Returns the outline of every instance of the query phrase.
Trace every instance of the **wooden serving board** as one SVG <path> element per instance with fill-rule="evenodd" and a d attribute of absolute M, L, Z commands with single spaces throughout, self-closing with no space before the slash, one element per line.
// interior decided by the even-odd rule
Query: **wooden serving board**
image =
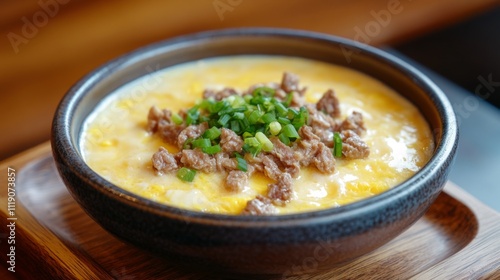
<path fill-rule="evenodd" d="M 16 222 L 15 235 L 16 273 L 1 272 L 2 279 L 100 279 L 233 279 L 238 277 L 197 271 L 196 267 L 189 269 L 177 267 L 165 260 L 119 240 L 105 231 L 88 216 L 84 212 L 69 194 L 58 175 L 51 155 L 49 142 L 0 163 L 2 187 L 0 195 L 0 218 L 2 222 L 0 246 L 2 262 L 5 272 L 9 266 L 6 262 L 10 248 L 6 238 L 12 234 L 5 226 L 12 221 Z M 307 274 L 295 276 L 288 279 L 500 279 L 500 214 L 489 208 L 453 184 L 448 182 L 444 190 L 423 218 L 398 237 L 382 247 L 345 265 L 326 271 L 315 271 L 314 266 L 304 262 L 303 270 L 309 270 Z M 8 211 L 7 179 L 9 167 L 15 169 L 16 184 L 15 207 L 13 215 Z M 265 276 L 264 279 L 280 279 L 280 276 Z"/>

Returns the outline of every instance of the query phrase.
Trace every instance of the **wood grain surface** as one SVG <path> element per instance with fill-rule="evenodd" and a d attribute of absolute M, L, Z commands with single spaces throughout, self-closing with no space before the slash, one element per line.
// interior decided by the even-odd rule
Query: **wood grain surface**
<path fill-rule="evenodd" d="M 341 36 L 374 45 L 388 44 L 410 38 L 458 22 L 499 4 L 499 0 L 417 0 L 333 0 L 329 1 L 315 0 L 306 1 L 292 0 L 190 0 L 146 0 L 142 1 L 126 0 L 91 1 L 71 0 L 48 0 L 32 1 L 0 0 L 0 30 L 2 34 L 0 49 L 0 129 L 7 137 L 0 137 L 0 159 L 5 159 L 49 138 L 52 116 L 59 101 L 68 88 L 86 73 L 108 60 L 144 45 L 178 35 L 200 31 L 232 27 L 246 27 L 251 26 L 295 28 L 322 32 Z"/>
<path fill-rule="evenodd" d="M 0 177 L 3 182 L 7 181 L 7 167 L 16 169 L 17 182 L 16 227 L 16 272 L 6 276 L 21 279 L 241 279 L 245 277 L 199 271 L 195 267 L 181 268 L 140 249 L 122 242 L 105 231 L 86 215 L 69 194 L 56 173 L 48 142 L 37 147 L 0 163 Z M 408 230 L 386 245 L 345 265 L 326 271 L 315 271 L 313 266 L 303 263 L 301 268 L 306 274 L 290 277 L 286 279 L 500 279 L 500 214 L 492 210 L 453 184 L 447 183 L 445 190 L 421 219 Z M 3 188 L 0 192 L 0 220 L 5 221 L 9 216 L 7 210 L 7 191 Z M 0 245 L 2 264 L 6 264 L 6 242 L 2 238 Z M 260 277 L 252 276 L 249 279 L 281 279 L 281 275 Z M 3 225 L 1 235 L 6 236 Z"/>

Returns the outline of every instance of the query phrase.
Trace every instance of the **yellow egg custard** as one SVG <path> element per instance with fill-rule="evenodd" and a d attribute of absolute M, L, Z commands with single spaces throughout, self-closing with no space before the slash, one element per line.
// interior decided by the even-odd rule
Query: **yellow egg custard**
<path fill-rule="evenodd" d="M 362 113 L 366 131 L 361 137 L 371 150 L 368 157 L 357 159 L 336 158 L 335 169 L 333 173 L 323 173 L 312 167 L 302 168 L 298 176 L 293 179 L 293 196 L 284 207 L 276 207 L 276 214 L 285 214 L 318 210 L 347 204 L 385 191 L 409 178 L 427 163 L 434 150 L 434 140 L 428 125 L 418 109 L 388 86 L 369 76 L 345 67 L 301 58 L 278 56 L 245 55 L 205 59 L 175 66 L 145 76 L 120 88 L 103 100 L 85 122 L 80 140 L 84 159 L 93 170 L 109 181 L 124 189 L 151 200 L 181 208 L 204 212 L 226 214 L 241 214 L 247 203 L 258 195 L 265 195 L 272 180 L 258 172 L 252 175 L 247 186 L 236 193 L 224 187 L 224 174 L 198 172 L 192 182 L 181 181 L 175 174 L 159 174 L 153 170 L 152 155 L 162 146 L 172 153 L 178 152 L 178 146 L 166 143 L 156 134 L 148 132 L 147 113 L 152 106 L 167 108 L 173 112 L 193 107 L 201 97 L 205 88 L 220 89 L 228 86 L 244 92 L 250 85 L 278 81 L 285 71 L 292 72 L 299 76 L 301 85 L 308 87 L 304 97 L 307 102 L 316 103 L 327 89 L 333 89 L 340 102 L 341 117 L 345 118 L 354 111 Z"/>

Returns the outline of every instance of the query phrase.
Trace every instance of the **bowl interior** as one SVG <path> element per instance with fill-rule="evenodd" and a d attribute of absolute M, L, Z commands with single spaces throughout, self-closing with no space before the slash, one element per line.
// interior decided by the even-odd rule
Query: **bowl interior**
<path fill-rule="evenodd" d="M 422 177 L 450 151 L 450 147 L 446 143 L 455 141 L 456 127 L 453 112 L 443 93 L 423 75 L 412 67 L 391 55 L 376 49 L 358 44 L 344 39 L 312 33 L 287 30 L 259 29 L 240 30 L 242 29 L 203 33 L 179 38 L 146 47 L 121 57 L 94 71 L 73 87 L 63 101 L 64 112 L 62 117 L 67 125 L 65 131 L 70 149 L 76 156 L 70 160 L 82 161 L 79 141 L 83 122 L 103 98 L 125 84 L 158 70 L 182 63 L 210 57 L 237 55 L 242 54 L 283 55 L 307 58 L 342 65 L 366 73 L 391 87 L 417 106 L 428 122 L 434 134 L 436 147 L 434 155 L 426 166 L 415 175 Z M 338 208 L 346 209 L 360 207 L 395 192 L 404 185 L 411 185 L 405 182 L 377 196 Z M 119 192 L 122 191 L 134 201 L 141 201 L 149 205 L 155 204 L 116 187 L 112 187 Z M 193 211 L 179 210 L 185 214 Z M 93 172 L 86 168 L 86 173 Z"/>

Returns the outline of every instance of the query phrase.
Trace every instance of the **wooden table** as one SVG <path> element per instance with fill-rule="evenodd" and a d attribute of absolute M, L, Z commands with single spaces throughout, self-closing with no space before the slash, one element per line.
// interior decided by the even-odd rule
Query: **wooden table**
<path fill-rule="evenodd" d="M 195 1 L 175 0 L 118 0 L 98 1 L 56 0 L 26 1 L 2 0 L 0 12 L 0 28 L 2 32 L 0 51 L 0 130 L 4 134 L 0 139 L 0 159 L 5 159 L 49 138 L 51 121 L 55 109 L 61 97 L 72 84 L 89 71 L 110 59 L 144 45 L 174 36 L 198 31 L 231 27 L 260 26 L 284 27 L 317 31 L 342 36 L 375 45 L 395 43 L 455 23 L 499 4 L 499 0 L 354 0 L 350 1 L 338 0 L 325 1 L 321 0 L 300 1 L 296 0 L 199 0 Z"/>
<path fill-rule="evenodd" d="M 7 274 L 3 277 L 16 277 L 30 279 L 219 279 L 225 275 L 208 274 L 194 269 L 188 271 L 175 266 L 167 261 L 120 241 L 105 231 L 86 215 L 69 194 L 56 172 L 48 142 L 0 163 L 0 177 L 2 182 L 7 182 L 7 168 L 15 169 L 16 183 L 16 203 L 13 215 L 7 211 L 7 187 L 0 189 L 0 219 L 4 225 L 9 222 L 8 218 L 15 218 L 16 225 L 15 234 L 16 273 Z M 345 265 L 326 271 L 309 271 L 306 275 L 292 277 L 288 279 L 367 279 L 428 279 L 500 279 L 500 214 L 487 207 L 455 185 L 449 182 L 426 214 L 414 225 L 395 239 L 380 248 Z M 0 241 L 0 258 L 5 266 L 9 248 L 4 238 Z M 2 224 L 0 235 L 10 235 Z"/>

